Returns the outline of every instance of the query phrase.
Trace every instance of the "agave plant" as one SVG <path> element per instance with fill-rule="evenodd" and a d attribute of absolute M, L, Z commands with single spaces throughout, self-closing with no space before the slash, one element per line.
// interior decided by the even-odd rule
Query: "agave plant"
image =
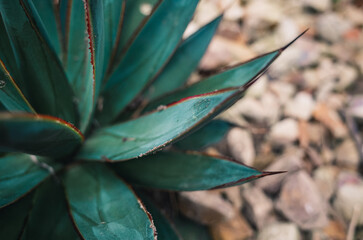
<path fill-rule="evenodd" d="M 0 152 L 0 239 L 156 239 L 158 230 L 160 239 L 179 239 L 160 212 L 151 205 L 152 217 L 131 187 L 135 186 L 174 191 L 204 190 L 238 185 L 273 173 L 259 171 L 232 160 L 202 153 L 205 147 L 221 139 L 232 125 L 222 121 L 211 120 L 242 97 L 245 91 L 268 67 L 286 47 L 271 52 L 241 64 L 227 68 L 194 84 L 186 86 L 186 80 L 196 68 L 220 22 L 221 15 L 183 41 L 182 36 L 196 8 L 198 0 L 0 0 Z M 139 9 L 146 4 L 152 8 L 151 12 L 144 15 Z M 161 151 L 167 144 L 172 146 Z"/>

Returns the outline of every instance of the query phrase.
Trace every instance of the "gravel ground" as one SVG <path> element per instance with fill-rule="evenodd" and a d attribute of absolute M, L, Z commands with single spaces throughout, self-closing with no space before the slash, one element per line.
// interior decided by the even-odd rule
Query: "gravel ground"
<path fill-rule="evenodd" d="M 207 150 L 229 156 L 261 170 L 284 170 L 288 173 L 269 177 L 238 187 L 215 191 L 182 193 L 178 196 L 180 211 L 193 220 L 208 226 L 214 239 L 232 240 L 243 239 L 274 240 L 298 240 L 303 239 L 324 240 L 363 239 L 363 151 L 362 147 L 363 129 L 363 1 L 327 0 L 303 0 L 299 1 L 267 0 L 231 1 L 220 0 L 202 0 L 195 17 L 184 35 L 188 35 L 221 13 L 225 12 L 223 20 L 199 68 L 200 73 L 210 72 L 219 67 L 237 63 L 283 46 L 309 27 L 308 32 L 284 52 L 268 71 L 248 92 L 245 97 L 220 117 L 238 125 L 225 136 L 226 140 Z M 200 77 L 197 73 L 190 81 L 197 81 Z"/>

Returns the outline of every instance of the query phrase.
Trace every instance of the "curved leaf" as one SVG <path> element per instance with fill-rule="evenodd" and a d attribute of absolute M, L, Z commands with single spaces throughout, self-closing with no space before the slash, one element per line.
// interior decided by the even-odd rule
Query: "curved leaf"
<path fill-rule="evenodd" d="M 237 87 L 247 88 L 255 82 L 267 69 L 278 56 L 286 49 L 305 33 L 309 29 L 307 29 L 286 45 L 279 49 L 257 57 L 248 61 L 225 69 L 221 72 L 196 83 L 169 93 L 151 102 L 145 109 L 146 111 L 151 110 L 161 105 L 170 103 L 186 97 L 202 94 L 214 91 Z"/>
<path fill-rule="evenodd" d="M 47 39 L 50 45 L 61 59 L 62 52 L 61 45 L 61 41 L 60 28 L 57 14 L 58 6 L 59 2 L 52 0 L 23 0 L 28 3 L 31 10 L 32 14 L 36 14 L 40 16 L 36 18 L 38 21 L 38 25 L 42 24 L 42 28 L 44 31 L 43 36 Z"/>
<path fill-rule="evenodd" d="M 72 153 L 83 142 L 83 137 L 78 129 L 60 119 L 48 116 L 18 113 L 0 113 L 0 151 L 9 152 L 22 152 L 42 156 L 46 156 L 58 158 Z"/>
<path fill-rule="evenodd" d="M 232 126 L 233 125 L 222 120 L 214 120 L 209 123 L 194 133 L 188 136 L 180 141 L 176 142 L 174 146 L 175 146 L 179 149 L 184 150 L 200 150 L 217 143 L 221 141 L 225 136 Z"/>
<path fill-rule="evenodd" d="M 24 195 L 29 192 L 50 175 L 50 172 L 46 169 L 40 166 L 40 164 L 48 164 L 45 166 L 53 166 L 57 169 L 57 165 L 47 165 L 51 162 L 43 158 L 37 157 L 32 155 L 20 154 L 11 154 L 0 158 L 0 208 L 5 206 L 13 202 Z"/>
<path fill-rule="evenodd" d="M 105 18 L 104 13 L 104 2 L 101 0 L 84 0 L 84 5 L 86 17 L 86 22 L 90 45 L 91 55 L 91 62 L 93 66 L 93 76 L 95 81 L 94 86 L 95 84 L 95 97 L 97 98 L 101 84 L 102 78 L 103 78 L 104 68 L 103 64 L 104 58 L 104 42 L 105 38 L 104 33 L 104 23 Z"/>
<path fill-rule="evenodd" d="M 0 209 L 0 239 L 13 240 L 18 240 L 20 236 L 27 217 L 30 210 L 32 206 L 32 199 L 34 195 L 30 194 L 25 197 L 7 207 Z"/>
<path fill-rule="evenodd" d="M 183 33 L 193 14 L 198 1 L 196 0 L 170 0 L 163 1 L 153 14 L 135 39 L 118 66 L 107 81 L 103 95 L 104 101 L 102 110 L 99 115 L 99 119 L 101 123 L 108 123 L 117 117 L 120 113 L 144 88 L 147 83 L 155 76 L 170 57 L 175 50 L 181 38 Z"/>
<path fill-rule="evenodd" d="M 219 157 L 196 153 L 161 152 L 157 154 L 116 164 L 115 167 L 117 173 L 131 183 L 139 186 L 178 191 L 186 191 L 203 190 L 224 187 L 232 186 L 245 183 L 275 173 L 261 172 L 255 169 L 246 166 L 238 162 Z"/>
<path fill-rule="evenodd" d="M 5 26 L 4 23 L 2 15 L 0 10 L 0 60 L 3 62 L 11 76 L 12 76 L 18 85 L 24 85 L 23 81 L 25 81 L 21 78 L 21 74 L 19 71 L 19 67 L 15 57 L 11 43 Z M 23 92 L 27 89 L 22 89 Z"/>
<path fill-rule="evenodd" d="M 131 43 L 140 31 L 146 22 L 150 17 L 150 15 L 146 15 L 141 12 L 141 8 L 146 6 L 151 9 L 155 9 L 159 4 L 163 0 L 134 0 L 130 1 L 122 1 L 125 2 L 125 10 L 123 18 L 121 24 L 117 30 L 118 30 L 117 36 L 113 46 L 113 52 L 114 56 L 111 58 L 112 62 L 110 69 L 113 69 L 115 62 L 119 61 L 122 56 L 123 51 L 127 45 L 131 44 Z M 114 2 L 114 0 L 110 0 Z"/>
<path fill-rule="evenodd" d="M 153 217 L 154 223 L 157 230 L 157 235 L 159 240 L 181 240 L 180 238 L 173 227 L 170 222 L 158 208 L 152 201 L 151 199 L 144 194 L 137 190 L 137 194 L 140 198 L 150 213 Z"/>
<path fill-rule="evenodd" d="M 152 100 L 166 93 L 174 90 L 184 85 L 191 74 L 197 67 L 209 44 L 223 16 L 220 16 L 201 28 L 187 39 L 183 41 L 161 73 L 151 85 L 143 96 L 147 99 Z"/>
<path fill-rule="evenodd" d="M 66 194 L 72 217 L 75 224 L 84 239 L 153 239 L 156 233 L 151 219 L 144 207 L 134 194 L 132 190 L 109 169 L 103 165 L 99 164 L 76 165 L 66 172 L 64 179 Z"/>
<path fill-rule="evenodd" d="M 29 101 L 36 111 L 42 114 L 47 114 L 61 118 L 74 124 L 76 123 L 76 111 L 72 97 L 73 95 L 72 90 L 58 58 L 49 45 L 42 34 L 41 26 L 38 25 L 39 21 L 37 14 L 32 14 L 29 5 L 28 0 L 12 1 L 4 0 L 0 0 L 0 12 L 3 18 L 6 29 L 10 37 L 15 54 L 20 64 L 20 71 L 25 81 L 19 86 L 21 90 L 26 89 L 24 93 Z"/>
<path fill-rule="evenodd" d="M 158 111 L 133 120 L 97 130 L 93 134 L 85 143 L 76 157 L 79 159 L 105 161 L 120 161 L 142 156 L 160 149 L 173 142 L 177 139 L 197 128 L 203 123 L 209 120 L 221 111 L 232 104 L 240 98 L 244 90 L 236 89 L 232 89 L 189 98 Z"/>
<path fill-rule="evenodd" d="M 63 40 L 63 45 L 64 52 L 62 56 L 62 60 L 64 68 L 70 84 L 75 94 L 77 105 L 80 113 L 79 119 L 80 117 L 79 127 L 82 132 L 85 132 L 90 122 L 95 104 L 95 87 L 93 75 L 93 67 L 91 63 L 91 55 L 88 35 L 87 34 L 87 25 L 86 27 L 84 4 L 82 0 L 61 0 L 59 8 Z"/>
<path fill-rule="evenodd" d="M 63 190 L 60 185 L 56 183 L 51 178 L 40 186 L 35 193 L 33 199 L 33 207 L 29 213 L 28 218 L 20 239 L 24 240 L 28 239 L 47 240 L 51 239 L 54 240 L 61 240 L 65 239 L 69 240 L 74 239 L 79 239 L 78 235 L 74 228 L 70 217 L 67 211 L 67 208 Z"/>
<path fill-rule="evenodd" d="M 21 91 L 18 87 L 13 79 L 10 74 L 5 67 L 5 66 L 1 60 L 0 61 L 0 101 L 3 105 L 8 111 L 22 111 L 26 112 L 35 113 L 34 109 L 31 106 Z"/>
<path fill-rule="evenodd" d="M 210 92 L 217 90 L 233 87 L 243 86 L 251 81 L 263 73 L 281 53 L 281 49 L 273 52 L 258 57 L 245 63 L 233 67 L 220 73 L 207 78 L 189 86 L 179 89 L 173 92 L 167 94 L 149 103 L 147 107 L 146 106 L 146 111 L 151 110 L 161 105 L 170 103 L 186 97 L 202 94 Z"/>
<path fill-rule="evenodd" d="M 205 226 L 186 218 L 182 216 L 179 217 L 174 219 L 173 220 L 176 228 L 181 235 L 184 240 L 190 240 L 194 239 L 203 240 L 211 240 L 213 239 L 210 235 L 208 228 L 208 227 Z"/>
<path fill-rule="evenodd" d="M 113 61 L 115 56 L 117 53 L 117 49 L 121 39 L 122 34 L 125 11 L 126 3 L 133 2 L 135 1 L 117 0 L 105 0 L 104 3 L 104 38 L 105 36 L 104 43 L 104 69 L 107 69 L 108 65 Z"/>

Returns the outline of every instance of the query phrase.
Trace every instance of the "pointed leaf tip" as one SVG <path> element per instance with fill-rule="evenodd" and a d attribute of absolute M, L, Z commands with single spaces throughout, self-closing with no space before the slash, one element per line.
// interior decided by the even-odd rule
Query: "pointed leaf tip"
<path fill-rule="evenodd" d="M 288 48 L 290 46 L 297 40 L 305 34 L 309 29 L 308 27 L 306 30 L 305 30 L 294 39 L 285 46 L 281 48 L 280 52 L 281 50 L 281 52 Z"/>

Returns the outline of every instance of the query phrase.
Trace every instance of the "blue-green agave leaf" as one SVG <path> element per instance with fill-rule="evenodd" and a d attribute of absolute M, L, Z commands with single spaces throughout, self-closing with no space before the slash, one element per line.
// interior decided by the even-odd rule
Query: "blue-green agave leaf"
<path fill-rule="evenodd" d="M 233 125 L 229 123 L 222 120 L 214 120 L 209 123 L 194 133 L 175 143 L 175 147 L 182 150 L 201 150 L 206 148 L 214 144 L 218 143 L 224 138 L 227 133 L 233 126 Z"/>
<path fill-rule="evenodd" d="M 18 85 L 24 85 L 23 83 L 23 79 L 21 78 L 21 74 L 19 71 L 19 67 L 15 57 L 11 43 L 6 29 L 4 23 L 3 18 L 1 12 L 0 13 L 0 59 L 10 74 L 16 80 Z M 25 90 L 24 88 L 23 91 Z"/>
<path fill-rule="evenodd" d="M 157 230 L 157 236 L 159 240 L 181 240 L 171 223 L 158 208 L 149 197 L 145 196 L 147 195 L 141 192 L 142 191 L 137 191 L 137 194 L 140 198 L 148 211 L 149 211 L 153 218 L 155 226 Z"/>
<path fill-rule="evenodd" d="M 52 178 L 43 183 L 36 191 L 33 198 L 33 207 L 29 213 L 28 218 L 20 239 L 25 240 L 31 240 L 35 239 L 40 240 L 65 240 L 63 239 L 72 240 L 79 239 L 78 235 L 72 224 L 72 222 L 68 212 L 63 190 L 59 183 L 56 183 Z"/>
<path fill-rule="evenodd" d="M 221 89 L 226 89 L 226 88 L 242 86 L 250 82 L 255 78 L 261 75 L 280 54 L 281 50 L 279 50 L 263 55 L 247 62 L 233 67 L 220 73 L 207 78 L 189 86 L 181 88 L 173 92 L 167 94 L 153 101 L 146 107 L 146 111 L 154 109 L 160 105 L 164 105 L 178 100 L 187 97 L 195 95 L 202 94 L 210 92 Z"/>
<path fill-rule="evenodd" d="M 192 17 L 196 6 L 198 2 L 197 0 L 164 0 L 152 15 L 135 39 L 125 54 L 120 63 L 107 81 L 105 89 L 103 93 L 103 108 L 99 115 L 99 119 L 101 123 L 108 123 L 116 118 L 125 107 L 143 90 L 145 86 L 160 70 L 165 64 L 175 50 L 187 25 Z"/>
<path fill-rule="evenodd" d="M 210 42 L 223 16 L 220 16 L 215 19 L 206 25 L 182 42 L 168 63 L 160 74 L 147 90 L 143 96 L 149 101 L 154 99 L 166 93 L 183 86 L 192 72 L 196 69 Z"/>
<path fill-rule="evenodd" d="M 288 47 L 304 34 L 308 30 L 306 30 L 285 46 L 279 49 L 266 54 L 264 54 L 248 61 L 225 69 L 218 73 L 189 86 L 181 88 L 165 95 L 153 101 L 146 107 L 146 111 L 151 110 L 161 105 L 165 105 L 183 98 L 200 94 L 204 94 L 210 92 L 223 89 L 237 87 L 248 87 L 256 81 L 267 69 L 278 56 Z"/>
<path fill-rule="evenodd" d="M 104 23 L 105 18 L 104 11 L 104 0 L 84 0 L 84 3 L 86 18 L 87 29 L 90 43 L 91 55 L 91 62 L 93 66 L 94 77 L 95 81 L 95 96 L 98 96 L 101 85 L 102 80 L 104 73 L 104 65 L 103 67 L 104 59 L 104 42 L 105 38 Z"/>
<path fill-rule="evenodd" d="M 243 92 L 241 89 L 232 89 L 198 96 L 183 100 L 160 110 L 133 120 L 96 130 L 93 134 L 85 143 L 82 147 L 76 158 L 85 160 L 108 161 L 121 161 L 143 156 L 144 155 L 158 150 L 175 141 L 179 138 L 195 129 L 238 100 Z"/>
<path fill-rule="evenodd" d="M 31 8 L 28 0 L 12 1 L 4 0 L 0 0 L 0 11 L 16 57 L 20 64 L 19 69 L 24 80 L 20 85 L 16 78 L 15 80 L 31 104 L 38 113 L 47 114 L 61 118 L 73 124 L 77 123 L 76 114 L 76 110 L 72 100 L 73 93 L 59 60 L 52 48 L 46 43 L 48 43 L 43 34 L 42 26 L 37 24 L 40 22 L 38 14 L 32 14 Z"/>
<path fill-rule="evenodd" d="M 48 41 L 50 46 L 54 49 L 55 53 L 61 58 L 62 54 L 62 48 L 61 42 L 62 36 L 60 30 L 60 26 L 59 17 L 57 16 L 59 8 L 59 1 L 49 0 L 23 0 L 28 3 L 29 9 L 32 15 L 39 15 L 34 19 L 38 21 L 37 25 L 42 25 L 43 36 Z"/>
<path fill-rule="evenodd" d="M 104 3 L 104 28 L 104 69 L 105 71 L 114 60 L 117 54 L 117 49 L 119 46 L 122 34 L 124 19 L 125 14 L 126 2 L 133 2 L 135 1 L 117 0 L 105 0 Z"/>
<path fill-rule="evenodd" d="M 47 166 L 55 172 L 59 166 L 46 159 L 32 155 L 20 154 L 10 154 L 0 158 L 0 208 L 5 206 L 13 202 L 23 196 L 34 188 L 51 174 L 49 170 L 40 165 Z"/>
<path fill-rule="evenodd" d="M 181 235 L 184 240 L 190 240 L 194 239 L 203 240 L 210 240 L 214 239 L 210 236 L 210 234 L 208 229 L 209 228 L 198 223 L 186 218 L 182 216 L 173 219 L 173 222 L 177 230 Z"/>
<path fill-rule="evenodd" d="M 238 162 L 221 157 L 202 154 L 194 152 L 183 153 L 179 152 L 161 152 L 154 155 L 147 156 L 143 158 L 117 163 L 114 167 L 118 173 L 130 183 L 140 186 L 154 188 L 177 191 L 185 191 L 204 190 L 231 186 L 248 182 L 274 173 L 266 172 L 262 172 L 250 167 L 248 167 Z"/>
<path fill-rule="evenodd" d="M 120 22 L 121 26 L 119 25 L 117 36 L 113 46 L 114 57 L 111 57 L 112 65 L 111 70 L 114 66 L 115 62 L 119 61 L 123 54 L 126 50 L 125 48 L 129 47 L 133 41 L 140 32 L 145 25 L 147 21 L 155 10 L 163 0 L 136 0 L 129 1 L 124 0 L 125 6 L 123 18 Z M 142 14 L 141 8 L 146 7 L 152 10 L 149 15 Z M 114 0 L 111 1 L 115 2 Z"/>
<path fill-rule="evenodd" d="M 3 111 L 0 115 L 0 151 L 7 152 L 20 152 L 42 156 L 45 156 L 57 158 L 70 154 L 79 147 L 83 140 L 83 135 L 73 126 L 63 120 L 48 116 L 22 113 L 5 113 Z"/>
<path fill-rule="evenodd" d="M 3 62 L 0 59 L 0 101 L 3 105 L 8 111 L 20 111 L 32 113 L 35 113 L 35 111 L 29 103 L 19 88 L 6 68 Z"/>
<path fill-rule="evenodd" d="M 22 232 L 24 226 L 26 222 L 27 217 L 32 205 L 33 194 L 29 194 L 23 198 L 7 207 L 0 209 L 0 239 L 9 240 L 18 240 Z"/>
<path fill-rule="evenodd" d="M 59 7 L 59 11 L 62 36 L 63 55 L 61 57 L 62 63 L 71 86 L 75 94 L 75 98 L 79 111 L 79 127 L 82 132 L 86 131 L 91 119 L 95 104 L 95 84 L 93 74 L 93 67 L 91 61 L 91 55 L 89 39 L 87 32 L 86 18 L 83 1 L 79 0 L 61 0 Z"/>
<path fill-rule="evenodd" d="M 84 239 L 150 239 L 154 240 L 156 233 L 151 217 L 145 209 L 141 202 L 130 188 L 110 170 L 106 166 L 99 164 L 88 164 L 84 165 L 73 166 L 65 173 L 64 180 L 66 196 L 73 220 L 77 228 Z"/>

